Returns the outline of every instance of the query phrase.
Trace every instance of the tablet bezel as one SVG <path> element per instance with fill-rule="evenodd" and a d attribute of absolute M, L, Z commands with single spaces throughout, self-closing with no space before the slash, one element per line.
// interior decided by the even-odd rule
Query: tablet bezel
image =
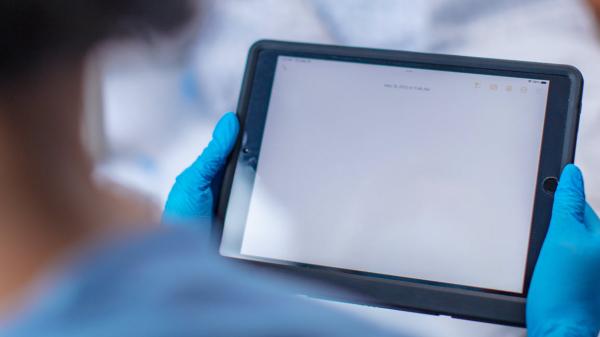
<path fill-rule="evenodd" d="M 349 290 L 344 292 L 320 290 L 309 295 L 356 303 L 408 310 L 511 325 L 525 326 L 525 299 L 535 264 L 545 236 L 550 218 L 553 199 L 552 194 L 543 190 L 543 181 L 549 177 L 558 177 L 563 167 L 574 160 L 574 156 L 583 85 L 582 74 L 572 66 L 443 55 L 272 41 L 258 41 L 250 50 L 237 110 L 241 125 L 240 136 L 227 166 L 217 208 L 217 216 L 212 230 L 219 245 L 236 167 L 240 156 L 254 158 L 253 166 L 257 163 L 278 55 L 428 69 L 544 80 L 550 81 L 550 85 L 542 141 L 524 286 L 525 293 L 519 294 L 396 277 L 286 261 L 282 264 L 238 259 L 229 259 L 278 272 L 328 283 Z M 242 149 L 242 141 L 247 130 L 252 130 L 253 136 L 245 140 Z"/>

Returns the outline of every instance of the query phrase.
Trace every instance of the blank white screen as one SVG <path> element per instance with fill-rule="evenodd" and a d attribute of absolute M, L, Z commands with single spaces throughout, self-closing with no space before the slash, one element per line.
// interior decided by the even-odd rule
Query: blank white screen
<path fill-rule="evenodd" d="M 543 126 L 549 85 L 527 79 L 288 57 L 279 56 L 256 175 L 240 251 L 241 255 L 290 261 L 513 292 L 522 292 Z"/>

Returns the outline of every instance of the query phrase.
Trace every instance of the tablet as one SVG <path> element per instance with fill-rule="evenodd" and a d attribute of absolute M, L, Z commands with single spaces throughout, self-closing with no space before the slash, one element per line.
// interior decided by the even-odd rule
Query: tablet
<path fill-rule="evenodd" d="M 237 113 L 242 124 L 240 138 L 227 168 L 215 226 L 221 256 L 258 266 L 335 285 L 345 291 L 322 290 L 310 295 L 352 302 L 513 325 L 524 325 L 527 289 L 549 222 L 554 193 L 562 167 L 573 161 L 583 82 L 580 72 L 571 66 L 270 41 L 259 41 L 250 52 Z"/>

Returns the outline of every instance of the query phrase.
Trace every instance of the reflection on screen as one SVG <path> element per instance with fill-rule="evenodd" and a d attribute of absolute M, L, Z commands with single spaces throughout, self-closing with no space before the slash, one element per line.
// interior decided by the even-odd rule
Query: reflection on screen
<path fill-rule="evenodd" d="M 221 253 L 230 256 L 284 260 L 518 293 L 522 293 L 539 156 L 549 83 L 527 79 L 288 57 L 281 56 L 278 60 L 260 155 L 253 186 L 236 176 L 225 227 Z M 251 199 L 247 214 L 235 214 L 236 193 L 241 189 L 251 189 Z"/>

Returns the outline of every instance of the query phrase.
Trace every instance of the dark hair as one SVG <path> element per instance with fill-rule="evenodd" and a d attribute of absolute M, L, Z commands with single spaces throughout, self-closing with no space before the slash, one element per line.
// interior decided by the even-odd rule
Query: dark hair
<path fill-rule="evenodd" d="M 153 32 L 169 34 L 176 31 L 195 15 L 195 8 L 193 0 L 0 0 L 0 82 L 17 78 L 40 65 L 47 60 L 67 56 L 81 57 L 100 41 L 111 38 Z"/>

